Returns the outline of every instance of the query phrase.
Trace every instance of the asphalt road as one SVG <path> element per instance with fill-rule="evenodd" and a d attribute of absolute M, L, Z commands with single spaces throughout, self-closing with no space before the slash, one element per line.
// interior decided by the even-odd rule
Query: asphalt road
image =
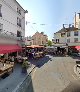
<path fill-rule="evenodd" d="M 47 56 L 44 58 L 40 59 L 37 63 L 37 67 L 34 72 L 32 76 L 31 81 L 26 91 L 27 92 L 80 92 L 80 80 L 74 72 L 74 66 L 76 63 L 75 61 L 78 59 L 74 59 L 70 57 L 59 57 Z"/>

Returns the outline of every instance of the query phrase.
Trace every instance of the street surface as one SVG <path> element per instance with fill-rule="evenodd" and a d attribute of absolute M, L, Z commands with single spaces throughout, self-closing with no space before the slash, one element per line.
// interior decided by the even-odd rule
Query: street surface
<path fill-rule="evenodd" d="M 35 70 L 33 74 L 31 79 L 32 79 L 30 83 L 29 84 L 28 88 L 27 88 L 26 92 L 80 92 L 80 80 L 78 76 L 74 73 L 74 65 L 77 63 L 74 61 L 78 60 L 74 58 L 74 59 L 71 57 L 55 57 L 47 55 L 47 56 L 41 59 L 39 59 L 41 60 L 37 62 L 37 66 L 38 66 Z M 41 64 L 42 63 L 44 64 Z"/>
<path fill-rule="evenodd" d="M 21 65 L 20 64 L 16 64 L 14 68 L 13 74 L 12 72 L 9 76 L 8 76 L 5 78 L 4 79 L 0 78 L 0 92 L 11 92 L 15 89 L 18 84 L 24 80 L 25 77 L 26 79 L 26 74 L 22 74 L 21 71 Z"/>

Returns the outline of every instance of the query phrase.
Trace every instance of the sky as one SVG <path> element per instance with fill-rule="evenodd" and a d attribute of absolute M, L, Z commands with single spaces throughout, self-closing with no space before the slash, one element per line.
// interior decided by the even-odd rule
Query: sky
<path fill-rule="evenodd" d="M 28 13 L 26 15 L 26 19 L 24 19 L 28 22 L 26 26 L 25 27 L 25 36 L 32 36 L 36 31 L 40 32 L 44 32 L 48 37 L 50 41 L 54 36 L 54 33 L 60 30 L 61 29 L 63 24 L 72 24 L 74 21 L 74 16 L 75 12 L 78 13 L 80 12 L 80 0 L 17 0 L 20 4 L 25 10 L 28 10 Z M 41 25 L 41 24 L 45 24 L 46 25 Z M 37 24 L 34 24 L 35 23 Z"/>

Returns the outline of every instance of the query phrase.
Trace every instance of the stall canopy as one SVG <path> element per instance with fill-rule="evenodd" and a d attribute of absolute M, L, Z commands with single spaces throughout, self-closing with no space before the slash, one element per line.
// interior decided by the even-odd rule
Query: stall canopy
<path fill-rule="evenodd" d="M 23 50 L 22 49 L 20 46 L 16 45 L 0 45 L 0 54 L 4 54 L 14 52 Z"/>
<path fill-rule="evenodd" d="M 43 48 L 45 46 L 34 45 L 30 45 L 32 46 L 26 46 L 29 48 Z"/>
<path fill-rule="evenodd" d="M 76 46 L 74 47 L 78 50 L 80 50 L 80 46 Z"/>

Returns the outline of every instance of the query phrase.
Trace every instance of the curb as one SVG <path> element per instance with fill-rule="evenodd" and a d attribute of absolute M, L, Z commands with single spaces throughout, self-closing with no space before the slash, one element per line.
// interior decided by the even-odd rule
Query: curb
<path fill-rule="evenodd" d="M 35 65 L 27 75 L 25 79 L 17 85 L 17 87 L 11 92 L 17 92 L 17 91 L 23 83 L 33 71 L 36 67 Z"/>

